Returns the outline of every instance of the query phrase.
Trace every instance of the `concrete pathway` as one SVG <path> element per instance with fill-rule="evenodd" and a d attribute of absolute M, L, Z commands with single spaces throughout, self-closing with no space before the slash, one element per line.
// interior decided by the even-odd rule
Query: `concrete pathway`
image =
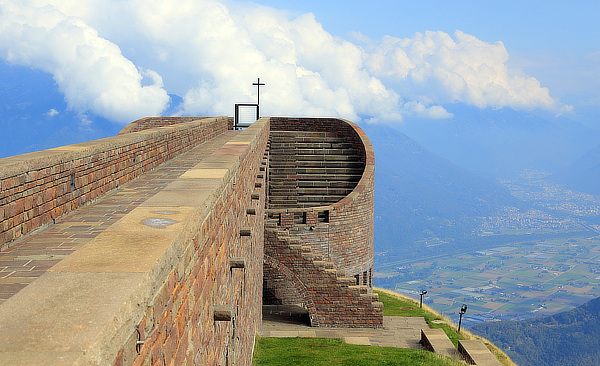
<path fill-rule="evenodd" d="M 282 306 L 272 310 L 268 308 L 263 310 L 263 319 L 262 328 L 258 335 L 262 337 L 313 337 L 342 339 L 348 343 L 353 344 L 416 349 L 423 349 L 419 343 L 421 328 L 429 328 L 423 317 L 384 316 L 384 327 L 379 329 L 361 328 L 314 328 L 309 326 L 300 314 L 294 312 Z M 270 314 L 271 311 L 280 314 Z"/>

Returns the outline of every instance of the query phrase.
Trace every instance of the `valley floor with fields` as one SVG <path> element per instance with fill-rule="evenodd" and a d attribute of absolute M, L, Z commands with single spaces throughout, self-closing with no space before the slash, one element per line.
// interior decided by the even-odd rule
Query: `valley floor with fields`
<path fill-rule="evenodd" d="M 600 200 L 596 197 L 566 190 L 544 179 L 543 174 L 531 173 L 520 180 L 503 182 L 513 194 L 527 204 L 526 209 L 514 210 L 508 209 L 501 215 L 484 219 L 484 225 L 472 234 L 475 239 L 493 239 L 484 242 L 497 245 L 481 245 L 478 249 L 462 250 L 457 246 L 456 254 L 436 256 L 436 246 L 432 245 L 430 258 L 419 258 L 396 261 L 382 253 L 376 254 L 376 272 L 375 285 L 391 289 L 417 299 L 421 290 L 428 290 L 423 300 L 434 309 L 458 321 L 458 311 L 464 302 L 469 308 L 462 322 L 467 327 L 484 321 L 525 319 L 553 314 L 576 307 L 600 295 Z M 439 238 L 439 242 L 449 245 L 457 245 L 456 241 Z"/>

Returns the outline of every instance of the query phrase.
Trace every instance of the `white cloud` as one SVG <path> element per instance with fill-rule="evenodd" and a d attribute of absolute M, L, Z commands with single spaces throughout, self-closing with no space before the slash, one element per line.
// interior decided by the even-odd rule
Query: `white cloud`
<path fill-rule="evenodd" d="M 380 40 L 370 40 L 356 32 L 353 42 L 328 34 L 311 13 L 295 17 L 274 9 L 246 3 L 221 2 L 216 0 L 105 0 L 55 0 L 44 6 L 44 0 L 39 0 L 22 7 L 3 5 L 0 30 L 0 49 L 7 60 L 46 70 L 54 75 L 71 108 L 81 111 L 89 110 L 113 119 L 130 120 L 142 115 L 159 114 L 169 102 L 165 89 L 185 97 L 181 114 L 200 115 L 232 115 L 234 102 L 254 102 L 256 90 L 251 84 L 258 77 L 267 84 L 261 91 L 262 115 L 294 115 L 339 116 L 353 120 L 400 121 L 404 115 L 415 115 L 427 118 L 446 118 L 451 115 L 440 105 L 447 103 L 462 102 L 483 108 L 508 106 L 518 109 L 540 108 L 557 111 L 564 107 L 537 80 L 507 67 L 508 54 L 502 43 L 487 43 L 463 32 L 456 32 L 453 37 L 443 32 L 417 33 L 413 38 L 396 38 L 387 36 Z"/>
<path fill-rule="evenodd" d="M 60 111 L 56 111 L 58 110 L 51 108 L 53 109 L 51 109 L 45 114 L 49 117 L 52 117 L 60 113 L 58 112 Z"/>
<path fill-rule="evenodd" d="M 365 61 L 370 72 L 375 76 L 386 80 L 390 86 L 405 98 L 439 104 L 461 102 L 482 108 L 507 106 L 517 109 L 527 109 L 540 108 L 550 110 L 557 110 L 563 107 L 557 100 L 551 97 L 547 88 L 543 88 L 537 80 L 507 67 L 508 53 L 501 42 L 493 43 L 484 42 L 471 35 L 457 31 L 453 37 L 443 32 L 428 32 L 418 33 L 412 38 L 403 39 L 387 36 L 380 41 L 366 41 L 365 46 L 369 51 L 365 53 Z"/>
<path fill-rule="evenodd" d="M 115 121 L 128 122 L 143 116 L 159 114 L 166 106 L 169 100 L 167 93 L 162 87 L 162 81 L 159 75 L 149 70 L 138 68 L 121 54 L 119 47 L 98 35 L 97 31 L 89 26 L 80 18 L 66 15 L 49 5 L 38 6 L 33 2 L 24 1 L 20 4 L 8 2 L 0 4 L 0 55 L 9 62 L 34 67 L 52 74 L 60 90 L 64 95 L 69 107 L 81 113 L 89 111 Z M 149 76 L 153 82 L 146 86 L 141 85 L 143 75 Z"/>

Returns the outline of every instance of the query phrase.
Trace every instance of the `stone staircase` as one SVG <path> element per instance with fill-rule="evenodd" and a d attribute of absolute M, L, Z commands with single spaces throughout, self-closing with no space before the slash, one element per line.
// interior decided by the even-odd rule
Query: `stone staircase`
<path fill-rule="evenodd" d="M 339 201 L 350 193 L 362 176 L 364 165 L 352 144 L 337 136 L 333 133 L 325 132 L 285 131 L 271 131 L 270 137 L 270 168 L 269 191 L 269 208 L 299 208 L 325 206 Z"/>
<path fill-rule="evenodd" d="M 480 339 L 462 340 L 458 340 L 458 350 L 448 337 L 443 329 L 421 328 L 421 338 L 420 342 L 424 349 L 436 353 L 446 356 L 459 361 L 465 362 L 470 365 L 489 366 L 502 366 L 498 360 Z"/>
<path fill-rule="evenodd" d="M 312 326 L 325 327 L 368 327 L 377 328 L 382 326 L 382 315 L 383 304 L 378 301 L 378 295 L 369 291 L 368 286 L 356 284 L 355 277 L 345 277 L 343 272 L 335 269 L 333 263 L 324 260 L 320 256 L 313 254 L 311 247 L 302 245 L 299 239 L 291 238 L 287 230 L 278 228 L 272 223 L 267 223 L 265 231 L 266 238 L 270 245 L 265 247 L 265 263 L 264 270 L 279 274 L 279 277 L 273 276 L 275 282 L 280 281 L 285 283 L 269 283 L 264 285 L 273 287 L 264 289 L 265 294 L 274 291 L 287 291 L 295 293 L 275 294 L 274 298 L 294 299 L 308 310 Z"/>

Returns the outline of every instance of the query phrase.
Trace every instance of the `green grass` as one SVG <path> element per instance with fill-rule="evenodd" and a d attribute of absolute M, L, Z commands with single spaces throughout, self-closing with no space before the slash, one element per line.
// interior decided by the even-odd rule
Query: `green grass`
<path fill-rule="evenodd" d="M 380 301 L 384 303 L 383 314 L 385 316 L 405 316 L 424 317 L 431 328 L 442 328 L 456 347 L 459 339 L 468 339 L 462 335 L 458 333 L 456 327 L 446 324 L 437 324 L 432 321 L 437 320 L 449 322 L 449 320 L 434 312 L 425 305 L 423 309 L 419 308 L 419 303 L 411 299 L 398 297 L 376 289 L 374 292 L 378 293 Z"/>
<path fill-rule="evenodd" d="M 441 365 L 456 366 L 462 364 L 449 358 L 440 356 L 427 351 L 386 347 L 378 347 L 355 345 L 348 344 L 338 339 L 312 338 L 261 338 L 257 340 L 253 357 L 253 366 L 288 365 L 302 366 L 307 365 L 345 365 L 349 366 L 386 365 L 417 365 L 428 366 Z"/>
<path fill-rule="evenodd" d="M 337 339 L 315 338 L 257 338 L 253 358 L 253 366 L 300 365 L 346 365 L 350 366 L 375 365 L 443 365 L 465 365 L 454 360 L 426 351 L 400 348 L 351 345 Z M 374 290 L 378 293 L 380 301 L 384 303 L 383 316 L 411 316 L 424 317 L 427 323 L 433 328 L 443 328 L 452 342 L 456 345 L 459 339 L 474 339 L 471 333 L 463 331 L 459 334 L 451 321 L 443 317 L 424 305 L 422 310 L 417 302 L 399 295 L 389 293 L 384 290 Z M 507 356 L 496 348 L 492 346 L 492 351 L 503 365 L 516 366 Z M 443 320 L 445 324 L 435 324 L 433 320 Z M 490 342 L 483 340 L 487 345 Z"/>
<path fill-rule="evenodd" d="M 516 366 L 509 357 L 489 341 L 480 337 L 476 337 L 472 333 L 462 330 L 458 333 L 457 328 L 449 319 L 445 318 L 424 304 L 422 309 L 419 307 L 419 303 L 412 299 L 408 298 L 396 293 L 391 293 L 386 290 L 381 289 L 377 289 L 373 291 L 378 293 L 380 301 L 384 303 L 383 316 L 407 316 L 424 317 L 426 321 L 431 328 L 442 328 L 456 347 L 459 339 L 473 339 L 477 338 L 482 340 L 488 347 L 501 363 L 503 365 L 512 366 Z M 439 320 L 446 322 L 445 324 L 437 324 L 432 321 Z"/>

